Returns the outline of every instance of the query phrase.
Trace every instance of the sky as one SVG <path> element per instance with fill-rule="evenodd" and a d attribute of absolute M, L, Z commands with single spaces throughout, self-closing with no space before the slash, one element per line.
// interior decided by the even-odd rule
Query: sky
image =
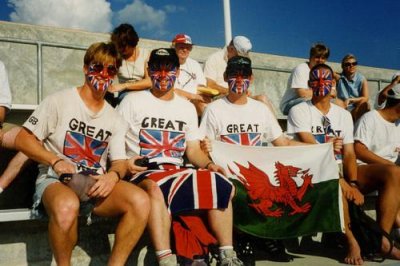
<path fill-rule="evenodd" d="M 400 0 L 333 0 L 329 1 L 301 0 L 230 0 L 231 13 L 232 35 L 245 35 L 251 40 L 254 52 L 304 58 L 308 58 L 310 46 L 317 42 L 324 42 L 331 50 L 329 61 L 340 62 L 344 55 L 351 53 L 355 55 L 360 65 L 400 70 Z M 178 33 L 185 33 L 192 37 L 194 43 L 202 46 L 223 47 L 225 43 L 223 8 L 223 0 L 57 0 L 0 0 L 0 20 L 32 24 L 81 29 L 96 32 L 109 32 L 121 23 L 129 23 L 133 25 L 141 38 L 169 41 Z"/>

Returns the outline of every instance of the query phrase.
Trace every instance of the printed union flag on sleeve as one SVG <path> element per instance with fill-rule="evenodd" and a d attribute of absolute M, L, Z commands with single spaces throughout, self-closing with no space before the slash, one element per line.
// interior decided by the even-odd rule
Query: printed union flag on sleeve
<path fill-rule="evenodd" d="M 331 144 L 323 144 L 289 147 L 266 147 L 244 146 L 224 143 L 217 141 L 212 142 L 213 151 L 211 155 L 214 162 L 222 166 L 235 185 L 236 189 L 236 195 L 233 201 L 234 217 L 234 224 L 236 228 L 243 232 L 260 237 L 276 239 L 281 239 L 309 235 L 319 232 L 336 232 L 343 231 L 344 226 L 342 210 L 341 193 L 338 180 L 338 166 L 334 158 L 333 148 Z"/>

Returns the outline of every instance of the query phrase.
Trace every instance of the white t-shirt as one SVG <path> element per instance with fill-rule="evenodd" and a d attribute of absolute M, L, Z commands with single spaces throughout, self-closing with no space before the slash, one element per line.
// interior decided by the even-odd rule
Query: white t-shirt
<path fill-rule="evenodd" d="M 154 96 L 150 90 L 134 92 L 126 96 L 116 110 L 129 122 L 130 128 L 127 135 L 126 146 L 128 156 L 139 155 L 149 157 L 151 162 L 164 163 L 171 163 L 180 165 L 183 161 L 182 157 L 186 148 L 186 141 L 191 141 L 199 139 L 199 133 L 197 123 L 197 116 L 195 108 L 189 101 L 175 95 L 173 99 L 169 101 L 162 100 Z"/>
<path fill-rule="evenodd" d="M 228 88 L 228 84 L 224 81 L 224 77 L 223 75 L 226 69 L 228 59 L 227 56 L 227 49 L 226 47 L 222 49 L 210 55 L 210 56 L 206 61 L 204 67 L 204 75 L 205 77 L 215 81 L 218 85 L 223 87 Z"/>
<path fill-rule="evenodd" d="M 36 137 L 44 143 L 44 147 L 61 158 L 63 158 L 75 164 L 77 171 L 88 170 L 94 170 L 100 174 L 106 173 L 106 164 L 108 155 L 111 161 L 123 159 L 127 158 L 124 148 L 125 142 L 125 136 L 128 129 L 128 125 L 123 119 L 108 103 L 104 102 L 104 106 L 101 111 L 95 113 L 88 109 L 79 94 L 77 88 L 73 88 L 59 91 L 45 98 L 23 125 L 24 127 L 33 132 Z M 52 167 L 42 166 L 50 175 L 55 175 L 51 168 Z"/>
<path fill-rule="evenodd" d="M 118 79 L 119 83 L 136 82 L 141 80 L 144 78 L 146 69 L 147 67 L 146 63 L 149 57 L 149 51 L 145 49 L 141 48 L 139 48 L 139 54 L 136 60 L 134 61 L 129 61 L 123 60 L 120 69 L 119 67 Z"/>
<path fill-rule="evenodd" d="M 197 94 L 197 87 L 201 85 L 202 86 L 206 86 L 206 80 L 202 69 L 199 63 L 193 59 L 191 58 L 187 58 L 185 63 L 180 65 L 180 71 L 179 75 L 176 80 L 175 84 L 175 88 L 176 88 L 195 94 Z"/>
<path fill-rule="evenodd" d="M 298 88 L 309 88 L 308 84 L 310 68 L 307 62 L 305 62 L 298 65 L 298 66 L 294 68 L 288 80 L 287 87 L 283 97 L 282 98 L 280 105 L 280 110 L 284 110 L 286 106 L 290 101 L 295 99 L 299 97 L 295 89 Z"/>
<path fill-rule="evenodd" d="M 391 161 L 396 162 L 398 158 L 400 149 L 400 121 L 393 123 L 386 120 L 381 116 L 377 110 L 372 110 L 365 114 L 357 121 L 355 129 L 354 139 L 362 143 L 371 151 L 383 158 Z M 359 161 L 360 164 L 364 162 Z"/>
<path fill-rule="evenodd" d="M 0 106 L 3 106 L 9 109 L 11 109 L 11 102 L 12 100 L 11 95 L 8 78 L 7 72 L 3 62 L 0 61 Z"/>
<path fill-rule="evenodd" d="M 343 138 L 343 144 L 347 144 L 354 143 L 353 134 L 353 127 L 354 129 L 352 118 L 350 113 L 344 109 L 334 104 L 330 104 L 330 109 L 326 116 L 330 122 L 330 129 L 326 123 L 324 127 L 324 115 L 313 105 L 311 101 L 307 101 L 294 106 L 290 110 L 288 117 L 287 132 L 297 138 L 295 133 L 304 132 L 308 132 L 313 135 L 318 143 L 326 143 L 331 137 L 338 136 Z M 342 158 L 342 154 L 335 154 L 336 159 L 339 163 Z"/>
<path fill-rule="evenodd" d="M 211 139 L 216 139 L 225 142 L 244 145 L 255 146 L 261 146 L 263 141 L 270 142 L 276 139 L 282 135 L 282 131 L 276 119 L 269 109 L 262 103 L 247 97 L 247 103 L 243 105 L 233 104 L 225 97 L 212 102 L 208 105 L 203 115 L 200 127 L 201 133 Z"/>

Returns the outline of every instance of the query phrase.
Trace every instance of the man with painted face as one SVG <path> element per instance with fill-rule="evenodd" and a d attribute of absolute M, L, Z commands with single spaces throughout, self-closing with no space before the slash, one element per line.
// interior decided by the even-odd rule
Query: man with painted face
<path fill-rule="evenodd" d="M 357 186 L 357 171 L 356 158 L 353 146 L 354 141 L 353 136 L 353 121 L 350 113 L 337 105 L 331 103 L 331 92 L 333 84 L 333 72 L 331 68 L 324 64 L 318 64 L 311 68 L 309 75 L 309 85 L 312 90 L 312 99 L 298 104 L 292 107 L 289 112 L 288 121 L 287 132 L 300 141 L 312 144 L 322 143 L 333 141 L 335 147 L 335 157 L 340 169 L 340 177 L 339 181 L 344 197 L 343 203 L 344 209 L 344 216 L 346 229 L 345 233 L 348 245 L 348 253 L 345 259 L 345 263 L 359 265 L 363 263 L 360 248 L 352 232 L 348 226 L 349 222 L 349 218 L 347 201 L 353 201 L 358 205 L 363 203 L 364 198 Z"/>
<path fill-rule="evenodd" d="M 220 265 L 243 265 L 241 261 L 237 258 L 232 245 L 232 206 L 231 201 L 234 191 L 231 183 L 224 175 L 222 167 L 214 164 L 200 148 L 199 141 L 200 136 L 197 124 L 197 114 L 194 106 L 188 101 L 174 94 L 174 85 L 180 66 L 178 57 L 174 49 L 160 48 L 152 51 L 149 59 L 148 70 L 152 83 L 151 89 L 147 91 L 139 91 L 126 96 L 121 103 L 118 110 L 130 124 L 126 145 L 128 156 L 132 156 L 129 162 L 129 168 L 133 176 L 131 181 L 138 184 L 149 194 L 152 207 L 148 227 L 151 239 L 160 265 L 177 265 L 177 257 L 171 253 L 170 239 L 171 215 L 181 214 L 188 211 L 199 210 L 207 211 L 208 222 L 211 229 L 220 246 Z M 183 156 L 185 152 L 188 161 L 202 170 L 197 170 L 183 167 Z M 149 161 L 143 166 L 136 166 L 144 156 Z"/>
<path fill-rule="evenodd" d="M 120 179 L 125 176 L 127 169 L 126 153 L 124 149 L 125 143 L 125 136 L 129 126 L 118 113 L 104 100 L 105 93 L 117 72 L 121 62 L 114 44 L 94 43 L 85 52 L 83 70 L 86 79 L 82 86 L 61 90 L 47 97 L 37 108 L 24 124 L 23 128 L 16 138 L 16 147 L 32 159 L 39 162 L 39 173 L 36 183 L 36 190 L 34 196 L 34 214 L 40 214 L 43 207 L 49 217 L 49 235 L 50 243 L 57 265 L 70 265 L 72 252 L 77 240 L 78 215 L 80 211 L 85 210 L 100 216 L 113 217 L 121 217 L 115 232 L 115 240 L 109 261 L 109 265 L 124 265 L 130 253 L 142 234 L 146 225 L 150 208 L 149 198 L 145 192 L 136 186 Z M 82 171 L 90 171 L 96 181 L 86 194 L 92 199 L 88 202 L 80 202 L 78 197 L 72 189 L 60 181 L 59 177 L 63 174 L 73 174 Z M 111 162 L 107 170 L 107 158 Z"/>
<path fill-rule="evenodd" d="M 254 146 L 261 146 L 263 142 L 269 142 L 276 146 L 301 145 L 302 143 L 291 140 L 284 136 L 281 128 L 273 113 L 261 102 L 248 97 L 247 91 L 252 78 L 253 78 L 252 72 L 251 61 L 248 57 L 236 56 L 229 59 L 227 65 L 224 77 L 228 85 L 229 91 L 228 95 L 215 101 L 208 105 L 202 117 L 200 128 L 201 133 L 206 137 L 202 142 L 202 149 L 208 153 L 212 151 L 210 140 L 215 139 L 226 143 Z M 286 253 L 282 242 L 278 241 L 269 240 L 261 246 L 265 249 L 266 245 L 270 247 L 267 251 L 269 260 L 282 261 L 289 261 L 293 258 Z M 245 249 L 250 249 L 253 245 L 253 240 L 246 236 L 241 238 L 248 242 L 239 244 L 246 245 Z M 255 258 L 246 258 L 246 260 L 251 260 Z"/>

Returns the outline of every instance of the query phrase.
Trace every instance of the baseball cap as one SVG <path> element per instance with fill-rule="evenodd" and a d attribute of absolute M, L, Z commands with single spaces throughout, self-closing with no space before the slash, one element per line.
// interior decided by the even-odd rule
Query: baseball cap
<path fill-rule="evenodd" d="M 173 40 L 172 43 L 173 47 L 176 43 L 180 43 L 193 45 L 191 38 L 191 37 L 185 34 L 177 34 Z"/>
<path fill-rule="evenodd" d="M 248 54 L 252 48 L 252 45 L 250 41 L 247 37 L 243 36 L 235 36 L 233 40 L 233 44 L 239 56 L 248 56 Z"/>
<path fill-rule="evenodd" d="M 395 73 L 394 74 L 392 77 L 392 81 L 398 76 L 400 76 L 400 71 Z"/>
<path fill-rule="evenodd" d="M 154 65 L 158 65 L 162 63 L 172 64 L 174 66 L 178 67 L 180 66 L 179 61 L 179 59 L 176 53 L 175 49 L 169 48 L 160 48 L 152 50 L 148 63 L 149 66 Z"/>
<path fill-rule="evenodd" d="M 396 84 L 392 89 L 388 91 L 387 96 L 387 98 L 390 98 L 400 100 L 400 84 Z"/>
<path fill-rule="evenodd" d="M 238 56 L 234 56 L 228 60 L 227 65 L 226 71 L 227 75 L 234 74 L 238 73 L 236 72 L 241 72 L 242 74 L 250 76 L 252 73 L 251 61 L 248 57 Z"/>

